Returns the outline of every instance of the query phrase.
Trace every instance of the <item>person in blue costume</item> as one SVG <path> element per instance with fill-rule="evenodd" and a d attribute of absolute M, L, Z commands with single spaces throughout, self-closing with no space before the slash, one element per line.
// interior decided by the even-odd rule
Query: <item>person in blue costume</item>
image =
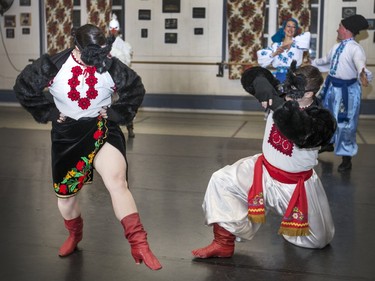
<path fill-rule="evenodd" d="M 337 130 L 329 145 L 323 147 L 319 152 L 334 151 L 335 155 L 342 156 L 342 162 L 338 167 L 338 171 L 343 173 L 351 170 L 352 166 L 352 157 L 357 154 L 358 148 L 356 137 L 362 92 L 361 85 L 365 87 L 369 84 L 373 77 L 372 73 L 366 68 L 366 55 L 359 43 L 355 41 L 355 36 L 362 30 L 366 30 L 369 26 L 367 20 L 361 15 L 353 15 L 342 20 L 337 30 L 337 38 L 339 42 L 334 45 L 325 57 L 313 60 L 312 64 L 317 66 L 322 71 L 328 71 L 328 75 L 322 90 L 319 96 L 324 107 L 331 111 L 338 124 Z"/>
<path fill-rule="evenodd" d="M 88 183 L 92 182 L 94 169 L 102 178 L 111 198 L 115 215 L 123 227 L 125 235 L 131 247 L 131 253 L 137 265 L 143 262 L 152 270 L 161 269 L 161 265 L 150 249 L 147 240 L 147 234 L 142 225 L 135 201 L 128 187 L 128 168 L 126 155 L 125 138 L 119 126 L 126 124 L 133 119 L 145 96 L 145 89 L 140 76 L 116 58 L 109 56 L 114 38 L 106 38 L 103 31 L 94 25 L 86 24 L 73 31 L 74 46 L 54 55 L 45 54 L 24 69 L 18 76 L 13 89 L 21 105 L 40 123 L 52 122 L 51 138 L 52 144 L 51 148 L 53 188 L 57 197 L 57 204 L 69 236 L 59 249 L 59 256 L 64 257 L 72 254 L 83 237 L 83 222 L 79 200 L 80 190 Z M 115 100 L 111 99 L 114 94 L 119 97 Z M 43 89 L 48 88 L 50 96 Z"/>
<path fill-rule="evenodd" d="M 282 26 L 275 35 L 272 36 L 273 44 L 269 47 L 257 51 L 258 63 L 262 67 L 267 67 L 271 66 L 276 69 L 273 73 L 280 82 L 284 82 L 289 67 L 294 59 L 296 60 L 298 68 L 302 64 L 304 52 L 309 49 L 311 36 L 310 32 L 305 32 L 301 34 L 297 35 L 299 27 L 297 20 L 291 18 L 285 21 L 284 21 Z"/>

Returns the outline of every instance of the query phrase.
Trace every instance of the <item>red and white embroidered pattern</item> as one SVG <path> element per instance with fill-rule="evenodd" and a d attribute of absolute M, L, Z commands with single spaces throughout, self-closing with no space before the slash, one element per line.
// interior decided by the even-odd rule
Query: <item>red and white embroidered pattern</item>
<path fill-rule="evenodd" d="M 288 156 L 291 156 L 293 151 L 294 144 L 290 141 L 284 137 L 274 124 L 273 123 L 270 133 L 268 141 L 275 149 Z"/>
<path fill-rule="evenodd" d="M 98 80 L 95 76 L 96 68 L 94 67 L 86 67 L 84 71 L 80 66 L 74 66 L 71 70 L 72 74 L 72 78 L 68 79 L 68 83 L 71 89 L 68 93 L 68 97 L 73 101 L 77 101 L 80 108 L 84 110 L 90 107 L 91 103 L 90 100 L 94 99 L 98 96 L 98 92 L 95 88 L 96 83 L 97 85 Z M 89 87 L 86 93 L 86 97 L 81 97 L 80 92 L 76 89 L 80 82 L 78 78 L 82 73 L 85 77 L 88 73 L 88 77 L 85 80 L 85 82 Z"/>

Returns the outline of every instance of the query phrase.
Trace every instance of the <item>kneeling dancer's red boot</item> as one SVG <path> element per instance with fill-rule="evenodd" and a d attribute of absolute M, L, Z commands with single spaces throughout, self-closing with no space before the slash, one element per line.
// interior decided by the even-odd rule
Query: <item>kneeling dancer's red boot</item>
<path fill-rule="evenodd" d="M 131 248 L 131 253 L 137 265 L 143 262 L 151 269 L 154 270 L 158 270 L 162 268 L 161 264 L 158 260 L 154 255 L 150 249 L 147 240 L 147 234 L 143 227 L 142 223 L 140 222 L 140 218 L 138 213 L 134 213 L 125 217 L 120 221 L 123 227 L 125 232 L 125 236 L 128 240 L 130 244 Z"/>
<path fill-rule="evenodd" d="M 235 236 L 228 231 L 222 227 L 215 223 L 213 225 L 214 239 L 211 244 L 203 248 L 200 248 L 192 251 L 192 253 L 195 257 L 202 258 L 218 257 L 225 258 L 232 257 L 234 252 L 235 244 Z"/>
<path fill-rule="evenodd" d="M 69 236 L 65 242 L 64 242 L 59 251 L 59 255 L 60 257 L 64 257 L 69 255 L 73 253 L 76 249 L 77 245 L 82 239 L 83 225 L 83 221 L 81 217 L 82 216 L 80 216 L 76 218 L 71 220 L 66 220 L 64 219 L 65 226 L 66 228 L 69 232 Z"/>

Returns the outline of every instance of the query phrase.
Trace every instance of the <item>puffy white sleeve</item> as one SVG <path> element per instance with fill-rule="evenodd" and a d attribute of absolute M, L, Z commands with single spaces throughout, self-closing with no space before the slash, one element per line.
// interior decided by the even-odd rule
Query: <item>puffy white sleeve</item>
<path fill-rule="evenodd" d="M 131 66 L 131 62 L 133 58 L 133 49 L 131 45 L 126 41 L 123 43 L 125 43 L 124 45 L 124 49 L 126 49 L 126 51 L 123 51 L 126 53 L 127 61 L 126 59 L 127 63 L 126 63 L 129 67 Z"/>
<path fill-rule="evenodd" d="M 335 51 L 339 44 L 337 44 L 332 48 L 331 48 L 329 52 L 324 57 L 320 58 L 316 58 L 314 61 L 314 63 L 318 66 L 328 64 L 330 64 L 332 56 L 333 56 L 334 52 Z"/>
<path fill-rule="evenodd" d="M 311 64 L 316 67 L 322 72 L 329 72 L 330 68 L 331 59 L 334 48 L 332 48 L 328 53 L 327 55 L 321 58 L 317 58 L 312 61 Z"/>
<path fill-rule="evenodd" d="M 296 45 L 298 49 L 307 50 L 310 48 L 311 33 L 309 32 L 305 32 L 299 35 L 294 38 L 295 42 Z"/>
<path fill-rule="evenodd" d="M 371 82 L 373 78 L 373 75 L 371 71 L 366 68 L 366 55 L 363 49 L 359 44 L 354 50 L 353 53 L 353 61 L 356 67 L 358 74 L 358 80 L 359 78 L 363 68 L 364 69 L 367 77 L 368 81 Z"/>
<path fill-rule="evenodd" d="M 366 68 L 365 67 L 365 71 L 367 78 L 368 82 L 372 82 L 373 78 L 373 73 Z"/>
<path fill-rule="evenodd" d="M 272 55 L 273 51 L 274 53 L 274 49 L 273 49 L 275 44 L 273 44 L 272 47 L 268 47 L 257 51 L 257 58 L 258 64 L 262 67 L 267 67 L 273 63 L 274 58 Z"/>
<path fill-rule="evenodd" d="M 111 55 L 118 58 L 122 62 L 128 66 L 130 67 L 131 65 L 132 58 L 133 54 L 133 50 L 131 46 L 128 42 L 124 41 L 121 39 L 117 37 L 116 40 L 112 46 L 111 53 Z"/>
<path fill-rule="evenodd" d="M 311 65 L 318 68 L 320 72 L 329 72 L 330 70 L 330 63 L 321 64 L 317 64 L 317 59 L 316 59 L 311 62 Z"/>

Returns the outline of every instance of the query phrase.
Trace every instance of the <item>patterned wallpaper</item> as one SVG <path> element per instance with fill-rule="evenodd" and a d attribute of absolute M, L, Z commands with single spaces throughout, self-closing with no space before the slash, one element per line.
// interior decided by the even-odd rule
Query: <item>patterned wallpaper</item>
<path fill-rule="evenodd" d="M 257 60 L 256 51 L 262 48 L 262 44 L 264 21 L 264 14 L 265 0 L 258 1 L 250 0 L 228 0 L 227 8 L 228 26 L 228 38 L 229 60 L 230 63 L 241 63 L 256 64 Z M 243 69 L 243 65 L 229 64 L 229 79 L 240 79 Z"/>
<path fill-rule="evenodd" d="M 67 48 L 72 45 L 71 34 L 71 30 L 73 25 L 72 21 L 73 5 L 73 0 L 45 0 L 46 14 L 47 38 L 47 53 L 54 54 Z"/>

